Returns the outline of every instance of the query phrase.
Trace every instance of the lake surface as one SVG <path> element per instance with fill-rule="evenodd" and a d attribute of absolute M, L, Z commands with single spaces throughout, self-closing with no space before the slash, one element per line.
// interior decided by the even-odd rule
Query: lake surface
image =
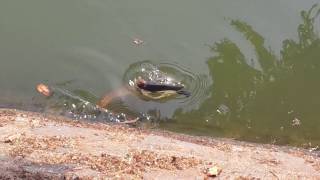
<path fill-rule="evenodd" d="M 163 69 L 185 80 L 194 95 L 189 98 L 178 98 L 165 101 L 147 101 L 134 95 L 124 96 L 110 107 L 110 111 L 144 113 L 154 117 L 157 127 L 190 134 L 224 137 L 257 142 L 294 145 L 308 147 L 320 146 L 320 4 L 315 0 L 267 0 L 252 1 L 248 0 L 223 0 L 217 1 L 207 0 L 197 1 L 189 0 L 163 1 L 143 0 L 130 1 L 92 0 L 27 0 L 1 0 L 0 5 L 0 106 L 34 110 L 46 106 L 45 99 L 35 92 L 35 84 L 42 82 L 53 84 L 64 84 L 63 88 L 92 103 L 105 93 L 115 90 L 126 83 L 124 76 L 134 64 L 147 61 L 160 65 Z M 134 37 L 144 41 L 140 46 L 133 43 Z"/>

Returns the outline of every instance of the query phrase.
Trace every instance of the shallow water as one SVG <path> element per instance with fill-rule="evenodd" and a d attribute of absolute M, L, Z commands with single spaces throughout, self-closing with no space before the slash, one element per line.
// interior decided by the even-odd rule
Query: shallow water
<path fill-rule="evenodd" d="M 5 0 L 0 2 L 0 81 L 0 105 L 36 110 L 46 105 L 45 100 L 35 92 L 34 87 L 39 82 L 62 85 L 66 89 L 94 104 L 97 99 L 105 93 L 116 89 L 125 85 L 124 77 L 133 65 L 147 60 L 162 67 L 162 70 L 185 82 L 193 94 L 190 98 L 175 98 L 164 101 L 153 101 L 142 99 L 134 95 L 123 97 L 114 101 L 110 107 L 112 111 L 131 113 L 147 113 L 154 117 L 162 128 L 192 134 L 228 137 L 250 141 L 315 147 L 320 144 L 320 124 L 318 108 L 320 104 L 320 63 L 320 20 L 319 13 L 320 5 L 313 7 L 318 1 L 314 0 L 253 1 L 245 0 L 237 1 L 227 0 L 215 1 L 205 0 L 198 2 L 189 0 L 167 1 L 153 1 L 141 0 L 133 1 L 71 0 L 67 1 L 31 0 L 27 1 Z M 135 37 L 145 41 L 140 45 L 136 45 L 132 42 Z"/>

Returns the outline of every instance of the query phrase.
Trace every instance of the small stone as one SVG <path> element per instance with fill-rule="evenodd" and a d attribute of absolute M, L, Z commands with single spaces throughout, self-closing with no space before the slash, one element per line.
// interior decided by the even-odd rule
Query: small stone
<path fill-rule="evenodd" d="M 19 134 L 16 134 L 9 136 L 5 138 L 4 143 L 11 143 L 15 141 L 15 140 L 20 138 L 22 134 L 18 133 Z"/>
<path fill-rule="evenodd" d="M 31 127 L 33 128 L 40 127 L 41 126 L 40 121 L 41 120 L 36 119 L 34 120 L 32 120 L 31 123 Z"/>
<path fill-rule="evenodd" d="M 220 167 L 216 166 L 213 166 L 209 168 L 208 167 L 206 175 L 210 177 L 214 177 L 219 175 L 221 173 L 222 169 Z"/>
<path fill-rule="evenodd" d="M 218 166 L 214 166 L 210 168 L 209 167 L 207 174 L 207 175 L 211 177 L 218 176 L 221 172 L 221 168 L 217 167 Z"/>
<path fill-rule="evenodd" d="M 76 175 L 73 175 L 71 179 L 74 180 L 80 180 L 80 177 Z"/>

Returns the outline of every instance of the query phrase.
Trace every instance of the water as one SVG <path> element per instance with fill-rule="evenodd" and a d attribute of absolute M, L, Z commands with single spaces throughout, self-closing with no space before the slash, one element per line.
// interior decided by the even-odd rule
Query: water
<path fill-rule="evenodd" d="M 112 102 L 109 109 L 118 113 L 124 112 L 130 114 L 148 113 L 159 123 L 158 127 L 180 132 L 193 134 L 226 137 L 249 141 L 315 147 L 320 144 L 319 96 L 320 28 L 319 6 L 313 7 L 318 1 L 314 0 L 253 1 L 245 0 L 238 1 L 226 0 L 215 1 L 205 0 L 199 2 L 189 0 L 163 1 L 138 0 L 134 1 L 71 0 L 67 1 L 31 0 L 27 1 L 3 0 L 0 4 L 0 93 L 0 106 L 35 110 L 42 109 L 46 104 L 46 100 L 36 93 L 34 88 L 37 83 L 62 84 L 63 88 L 93 104 L 104 94 L 123 87 L 125 75 L 134 64 L 147 61 L 160 65 L 164 71 L 178 79 L 184 81 L 193 94 L 190 98 L 175 98 L 164 101 L 152 101 L 143 99 L 135 95 L 124 96 Z M 132 42 L 135 37 L 145 41 L 140 45 L 136 45 Z"/>

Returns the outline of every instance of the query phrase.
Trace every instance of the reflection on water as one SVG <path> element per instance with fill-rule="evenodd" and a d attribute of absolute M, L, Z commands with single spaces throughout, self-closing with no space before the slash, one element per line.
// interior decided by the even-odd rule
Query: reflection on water
<path fill-rule="evenodd" d="M 314 5 L 310 10 L 301 12 L 302 22 L 298 27 L 298 40 L 288 39 L 284 41 L 280 59 L 278 59 L 271 49 L 265 47 L 264 38 L 251 26 L 245 22 L 240 20 L 230 20 L 231 26 L 241 33 L 252 46 L 256 54 L 258 66 L 253 60 L 246 59 L 237 44 L 226 38 L 218 42 L 211 46 L 211 51 L 215 54 L 208 61 L 208 66 L 214 83 L 211 89 L 212 96 L 204 102 L 198 110 L 187 113 L 176 112 L 176 120 L 180 126 L 174 127 L 184 131 L 193 124 L 201 124 L 198 129 L 192 129 L 193 133 L 204 134 L 208 133 L 212 134 L 232 137 L 245 140 L 283 144 L 287 143 L 301 145 L 309 141 L 312 145 L 320 145 L 320 132 L 318 108 L 320 104 L 320 86 L 319 82 L 320 72 L 320 38 L 315 29 L 315 23 L 320 13 L 320 6 Z M 182 125 L 181 120 L 190 119 Z M 164 127 L 171 128 L 169 124 L 163 124 Z"/>

